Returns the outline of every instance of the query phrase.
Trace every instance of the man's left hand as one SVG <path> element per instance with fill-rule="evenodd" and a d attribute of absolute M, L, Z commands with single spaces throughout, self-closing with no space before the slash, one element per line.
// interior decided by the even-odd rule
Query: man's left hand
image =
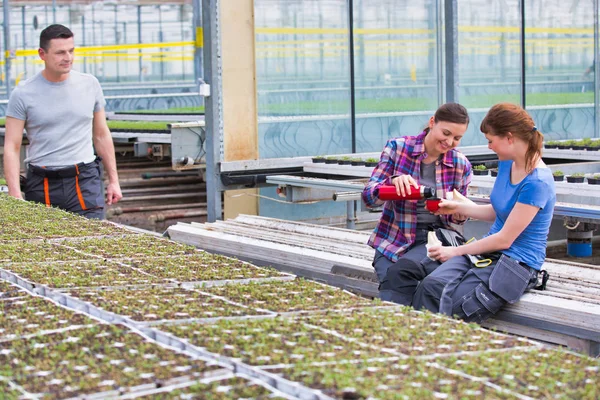
<path fill-rule="evenodd" d="M 107 205 L 111 205 L 116 203 L 123 197 L 122 194 L 119 183 L 118 182 L 116 183 L 110 183 L 107 185 L 106 192 L 106 203 Z"/>

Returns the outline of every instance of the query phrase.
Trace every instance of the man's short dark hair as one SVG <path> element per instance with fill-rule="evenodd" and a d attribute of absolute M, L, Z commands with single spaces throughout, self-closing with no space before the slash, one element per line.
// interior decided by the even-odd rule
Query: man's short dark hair
<path fill-rule="evenodd" d="M 73 32 L 68 28 L 62 25 L 58 24 L 54 24 L 47 27 L 41 32 L 40 37 L 40 48 L 44 49 L 44 52 L 48 50 L 51 39 L 66 39 L 70 38 L 74 36 Z"/>

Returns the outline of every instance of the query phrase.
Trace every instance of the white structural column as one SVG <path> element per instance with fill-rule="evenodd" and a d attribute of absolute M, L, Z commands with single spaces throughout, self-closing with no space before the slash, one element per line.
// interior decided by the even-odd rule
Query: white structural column
<path fill-rule="evenodd" d="M 257 92 L 256 87 L 254 4 L 254 0 L 229 0 L 221 2 L 221 38 L 222 60 L 222 87 L 224 130 L 224 161 L 251 160 L 258 160 Z M 225 191 L 224 215 L 225 219 L 233 218 L 242 213 L 254 215 L 258 215 L 258 204 L 257 189 Z"/>

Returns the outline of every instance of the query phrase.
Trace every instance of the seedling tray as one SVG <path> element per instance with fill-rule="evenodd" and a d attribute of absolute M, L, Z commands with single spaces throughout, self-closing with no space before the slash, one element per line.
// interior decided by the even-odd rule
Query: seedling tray
<path fill-rule="evenodd" d="M 66 240 L 59 243 L 64 246 L 81 251 L 87 254 L 97 256 L 108 259 L 123 259 L 147 257 L 154 257 L 161 258 L 166 256 L 190 254 L 198 252 L 194 247 L 177 243 L 153 236 L 144 234 L 131 234 L 115 237 L 109 237 L 93 238 L 81 240 Z"/>
<path fill-rule="evenodd" d="M 368 359 L 378 357 L 385 357 L 389 355 L 379 349 L 372 349 L 357 342 L 343 339 L 317 329 L 306 326 L 301 319 L 294 319 L 277 317 L 273 318 L 247 319 L 243 320 L 223 320 L 210 324 L 189 324 L 161 325 L 156 328 L 187 340 L 189 343 L 213 353 L 236 359 L 251 365 L 258 366 L 285 364 L 301 364 L 337 360 Z"/>
<path fill-rule="evenodd" d="M 23 299 L 12 301 L 0 301 L 0 342 L 17 339 L 28 335 L 43 334 L 47 332 L 62 330 L 68 330 L 97 323 L 86 316 L 61 307 L 46 299 L 29 295 Z"/>
<path fill-rule="evenodd" d="M 354 307 L 366 307 L 383 304 L 382 302 L 369 300 L 352 294 L 343 290 L 302 279 L 296 279 L 291 281 L 271 283 L 252 283 L 236 285 L 229 285 L 204 289 L 208 293 L 220 296 L 234 302 L 274 312 L 285 312 L 306 311 L 326 309 L 344 309 Z"/>
<path fill-rule="evenodd" d="M 511 348 L 540 347 L 534 342 L 526 339 L 494 332 L 482 328 L 476 324 L 469 324 L 437 315 L 427 312 L 418 312 L 408 307 L 392 307 L 355 310 L 348 312 L 340 312 L 332 311 L 322 314 L 315 314 L 305 318 L 306 323 L 336 332 L 350 339 L 358 340 L 367 344 L 394 351 L 398 354 L 414 356 L 425 356 L 433 358 L 441 354 L 495 350 Z"/>
<path fill-rule="evenodd" d="M 254 399 L 287 399 L 291 398 L 281 393 L 276 393 L 265 385 L 263 382 L 239 376 L 233 376 L 227 378 L 205 382 L 200 382 L 189 385 L 185 387 L 168 387 L 154 390 L 151 394 L 139 396 L 135 398 L 150 400 L 158 397 L 162 400 L 200 399 L 207 400 L 223 400 Z"/>
<path fill-rule="evenodd" d="M 253 315 L 265 315 L 265 312 L 242 306 L 192 290 L 180 288 L 170 288 L 152 287 L 141 290 L 133 289 L 115 289 L 98 291 L 90 290 L 74 290 L 67 292 L 67 294 L 82 301 L 90 303 L 99 309 L 124 316 L 138 322 L 198 318 L 210 318 Z"/>
<path fill-rule="evenodd" d="M 470 375 L 490 382 L 496 385 L 533 398 L 556 398 L 560 392 L 560 398 L 571 399 L 600 399 L 600 360 L 582 356 L 558 349 L 531 349 L 527 351 L 511 352 L 484 353 L 436 359 L 437 364 L 453 370 L 459 370 Z"/>
<path fill-rule="evenodd" d="M 115 262 L 105 261 L 71 261 L 62 263 L 36 263 L 10 264 L 3 266 L 5 270 L 33 283 L 45 285 L 51 288 L 64 288 L 107 286 L 143 285 L 165 283 L 164 279 L 158 278 L 135 269 Z M 0 268 L 0 277 L 2 272 Z"/>
<path fill-rule="evenodd" d="M 200 251 L 194 251 L 193 253 L 180 256 L 156 257 L 144 257 L 138 258 L 128 261 L 129 264 L 154 276 L 176 280 L 180 282 L 247 279 L 252 278 L 264 278 L 288 276 L 273 269 L 260 268 L 236 259 L 207 253 Z"/>
<path fill-rule="evenodd" d="M 375 398 L 384 400 L 389 399 L 471 399 L 476 400 L 485 398 L 502 399 L 516 399 L 515 394 L 485 382 L 476 380 L 435 367 L 429 362 L 416 360 L 411 358 L 389 362 L 346 363 L 318 366 L 302 366 L 296 365 L 271 372 L 297 382 L 337 399 L 368 399 Z"/>
<path fill-rule="evenodd" d="M 205 372 L 220 368 L 200 360 L 195 360 L 150 342 L 118 325 L 106 325 L 102 324 L 90 328 L 0 343 L 0 375 L 7 377 L 30 393 L 44 393 L 53 398 L 65 398 L 145 384 L 161 385 L 166 380 L 179 377 L 201 378 Z"/>
<path fill-rule="evenodd" d="M 5 265 L 9 263 L 32 263 L 80 260 L 93 258 L 73 250 L 63 247 L 44 240 L 34 240 L 32 241 L 18 241 L 4 242 L 0 247 L 0 265 Z"/>

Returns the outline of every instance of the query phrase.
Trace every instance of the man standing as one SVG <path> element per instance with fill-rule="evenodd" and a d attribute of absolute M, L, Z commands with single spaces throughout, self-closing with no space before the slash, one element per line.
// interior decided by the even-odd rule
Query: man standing
<path fill-rule="evenodd" d="M 106 204 L 110 205 L 119 201 L 122 197 L 116 166 L 114 147 L 111 134 L 107 125 L 104 108 L 106 103 L 99 82 L 94 76 L 71 70 L 74 57 L 74 34 L 65 26 L 56 24 L 49 26 L 41 32 L 39 54 L 45 65 L 45 69 L 16 87 L 10 97 L 6 115 L 6 123 L 4 165 L 6 179 L 10 196 L 22 198 L 19 179 L 20 153 L 24 128 L 30 143 L 25 161 L 27 168 L 27 182 L 24 189 L 25 199 L 53 206 L 91 218 L 103 219 L 105 202 L 102 190 L 102 182 L 100 166 L 101 160 L 108 177 L 108 184 L 106 188 Z"/>

